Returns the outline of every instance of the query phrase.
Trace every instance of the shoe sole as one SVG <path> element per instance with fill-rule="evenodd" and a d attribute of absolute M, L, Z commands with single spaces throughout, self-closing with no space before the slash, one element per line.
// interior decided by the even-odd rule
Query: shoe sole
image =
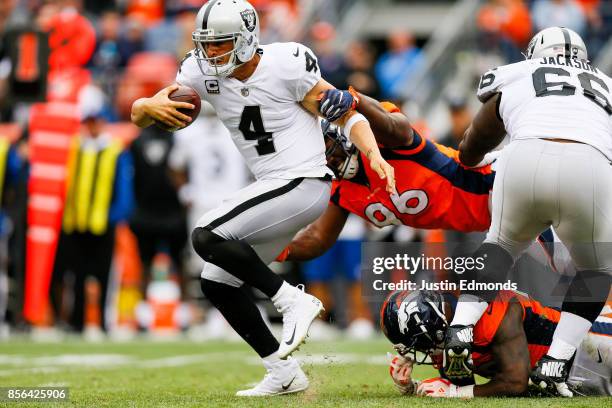
<path fill-rule="evenodd" d="M 325 309 L 321 301 L 317 299 L 318 303 L 318 308 L 311 314 L 310 321 L 306 330 L 303 336 L 295 341 L 294 347 L 281 352 L 279 347 L 279 358 L 285 359 L 289 356 L 294 352 L 298 350 L 301 345 L 306 342 L 306 337 L 308 337 L 308 333 L 313 321 L 323 313 Z"/>
<path fill-rule="evenodd" d="M 300 392 L 307 390 L 309 386 L 309 384 L 306 385 L 300 388 L 288 390 L 272 394 L 249 395 L 240 395 L 236 392 L 236 396 L 241 397 L 269 397 L 273 396 L 284 395 Z"/>

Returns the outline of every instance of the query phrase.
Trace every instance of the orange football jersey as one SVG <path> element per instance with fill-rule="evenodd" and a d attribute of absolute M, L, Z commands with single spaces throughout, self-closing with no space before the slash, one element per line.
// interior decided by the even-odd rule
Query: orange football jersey
<path fill-rule="evenodd" d="M 504 317 L 509 304 L 514 299 L 519 302 L 523 310 L 523 325 L 527 340 L 532 369 L 538 360 L 545 355 L 552 341 L 552 337 L 560 317 L 560 311 L 542 305 L 537 301 L 523 294 L 512 291 L 501 291 L 494 302 L 492 302 L 474 328 L 474 343 L 473 360 L 475 367 L 490 361 L 494 357 L 488 349 Z"/>
<path fill-rule="evenodd" d="M 354 213 L 380 227 L 395 224 L 424 229 L 449 229 L 463 232 L 486 231 L 490 226 L 489 193 L 493 186 L 494 174 L 490 165 L 476 169 L 467 169 L 458 162 L 458 151 L 435 143 L 420 136 L 415 130 L 413 143 L 409 146 L 397 148 L 380 148 L 382 155 L 395 170 L 397 194 L 391 195 L 385 191 L 385 182 L 370 167 L 364 155 L 360 154 L 360 164 L 358 173 L 350 180 L 343 179 L 334 182 L 332 188 L 331 201 L 345 210 Z"/>

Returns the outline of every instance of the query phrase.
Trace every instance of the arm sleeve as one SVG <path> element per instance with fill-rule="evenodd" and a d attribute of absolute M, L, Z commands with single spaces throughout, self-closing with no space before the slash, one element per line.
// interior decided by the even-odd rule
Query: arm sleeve
<path fill-rule="evenodd" d="M 198 90 L 198 88 L 195 83 L 198 74 L 200 74 L 198 64 L 193 55 L 193 50 L 188 52 L 180 63 L 179 68 L 176 75 L 175 82 L 183 86 L 187 86 L 192 88 Z M 201 99 L 204 99 L 203 95 L 199 95 Z"/>
<path fill-rule="evenodd" d="M 478 86 L 477 95 L 479 100 L 484 103 L 494 95 L 503 91 L 504 87 L 519 79 L 528 67 L 529 61 L 523 61 L 517 63 L 501 66 L 486 72 L 481 78 Z"/>
<path fill-rule="evenodd" d="M 305 96 L 321 79 L 321 74 L 317 59 L 314 53 L 310 48 L 298 43 L 288 43 L 294 45 L 287 50 L 288 62 L 286 66 L 286 79 L 289 84 L 288 88 L 290 89 L 296 101 L 301 102 Z"/>
<path fill-rule="evenodd" d="M 499 92 L 503 84 L 503 75 L 500 75 L 501 71 L 497 68 L 496 68 L 486 72 L 486 73 L 481 76 L 478 87 L 477 94 L 478 99 L 483 103 L 490 99 L 494 95 Z"/>

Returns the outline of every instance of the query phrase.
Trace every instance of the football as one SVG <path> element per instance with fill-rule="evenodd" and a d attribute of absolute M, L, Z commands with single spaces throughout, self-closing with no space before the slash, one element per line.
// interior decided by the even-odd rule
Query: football
<path fill-rule="evenodd" d="M 178 111 L 191 117 L 192 121 L 188 123 L 185 127 L 188 126 L 196 120 L 201 110 L 201 100 L 199 94 L 192 88 L 184 86 L 179 86 L 179 88 L 170 93 L 168 97 L 174 101 L 191 103 L 195 106 L 194 109 L 179 108 Z M 170 127 L 163 123 L 158 121 L 155 121 L 156 126 L 168 131 L 175 131 L 180 129 L 176 127 Z"/>

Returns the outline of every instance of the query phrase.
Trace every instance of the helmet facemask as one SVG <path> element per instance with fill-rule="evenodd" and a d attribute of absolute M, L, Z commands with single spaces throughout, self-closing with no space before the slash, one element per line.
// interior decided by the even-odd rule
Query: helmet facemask
<path fill-rule="evenodd" d="M 448 324 L 444 313 L 445 301 L 443 295 L 425 291 L 405 295 L 400 292 L 397 296 L 392 295 L 386 303 L 381 314 L 384 333 L 394 345 L 395 350 L 403 356 L 408 356 L 418 364 L 432 365 L 436 368 L 441 365 L 445 331 Z M 422 353 L 422 357 L 417 358 L 417 352 Z"/>
<path fill-rule="evenodd" d="M 244 63 L 238 59 L 237 54 L 239 47 L 239 41 L 243 40 L 240 32 L 216 36 L 212 34 L 212 29 L 202 30 L 204 29 L 197 29 L 192 34 L 192 38 L 195 45 L 195 58 L 203 74 L 208 75 L 226 77 L 230 76 L 234 70 Z M 222 42 L 232 41 L 232 49 L 220 55 L 213 56 L 209 56 L 207 50 L 207 45 L 211 43 L 222 43 Z M 229 57 L 226 63 L 221 63 L 227 55 Z"/>
<path fill-rule="evenodd" d="M 350 142 L 344 135 L 339 127 L 325 120 L 321 123 L 325 139 L 326 151 L 325 153 L 328 164 L 338 179 L 351 179 L 356 175 L 359 168 L 358 151 L 355 145 Z"/>

